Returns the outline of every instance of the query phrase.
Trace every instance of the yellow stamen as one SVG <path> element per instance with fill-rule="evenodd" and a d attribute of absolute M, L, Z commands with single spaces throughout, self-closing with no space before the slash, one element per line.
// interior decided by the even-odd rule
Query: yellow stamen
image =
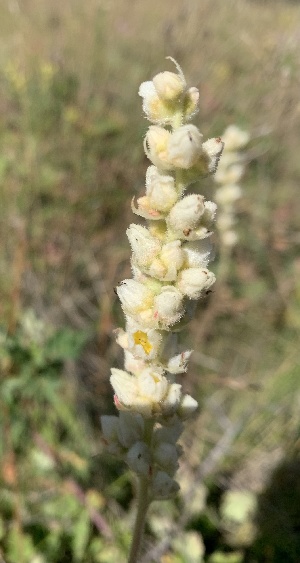
<path fill-rule="evenodd" d="M 139 330 L 134 333 L 133 336 L 135 344 L 139 344 L 143 347 L 144 351 L 148 356 L 153 346 L 151 345 L 145 332 Z"/>

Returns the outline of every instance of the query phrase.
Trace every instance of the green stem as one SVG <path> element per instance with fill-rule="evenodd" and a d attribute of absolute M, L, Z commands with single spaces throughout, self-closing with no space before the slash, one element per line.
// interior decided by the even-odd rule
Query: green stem
<path fill-rule="evenodd" d="M 143 537 L 145 524 L 145 519 L 147 510 L 149 505 L 148 492 L 148 479 L 145 477 L 141 477 L 139 482 L 138 501 L 138 506 L 135 525 L 134 530 L 130 552 L 129 556 L 128 563 L 137 563 Z"/>

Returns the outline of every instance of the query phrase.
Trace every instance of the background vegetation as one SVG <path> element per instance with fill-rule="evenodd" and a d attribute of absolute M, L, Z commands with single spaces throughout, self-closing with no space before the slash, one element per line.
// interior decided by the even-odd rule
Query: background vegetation
<path fill-rule="evenodd" d="M 231 122 L 250 131 L 251 141 L 246 151 L 247 172 L 243 180 L 243 196 L 238 208 L 239 241 L 228 267 L 228 276 L 220 281 L 199 308 L 184 341 L 196 351 L 183 385 L 200 401 L 201 411 L 184 436 L 185 456 L 180 469 L 181 493 L 175 501 L 152 506 L 142 562 L 181 563 L 299 562 L 300 558 L 299 362 L 300 295 L 299 222 L 300 35 L 299 30 L 300 7 L 298 2 L 241 0 L 172 0 L 145 2 L 134 0 L 38 0 L 2 0 L 0 8 L 0 181 L 1 196 L 0 299 L 0 434 L 0 556 L 7 563 L 108 563 L 126 560 L 132 521 L 134 484 L 123 466 L 105 454 L 99 428 L 99 414 L 113 412 L 108 368 L 122 365 L 122 356 L 111 331 L 124 321 L 112 287 L 129 274 L 129 250 L 124 228 L 131 222 L 130 199 L 141 192 L 147 163 L 141 147 L 146 126 L 137 92 L 139 84 L 170 65 L 163 57 L 171 55 L 181 63 L 189 84 L 200 87 L 201 111 L 196 121 L 205 136 L 219 135 Z M 213 181 L 198 186 L 200 191 L 212 199 Z M 218 272 L 218 250 L 213 268 Z"/>

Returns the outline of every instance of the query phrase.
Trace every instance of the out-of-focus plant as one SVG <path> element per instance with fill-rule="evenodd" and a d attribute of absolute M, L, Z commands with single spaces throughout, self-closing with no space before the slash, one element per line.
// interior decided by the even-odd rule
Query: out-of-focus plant
<path fill-rule="evenodd" d="M 218 272 L 219 281 L 226 279 L 230 265 L 230 258 L 233 247 L 238 243 L 238 234 L 235 228 L 236 222 L 236 203 L 242 195 L 242 191 L 239 183 L 245 171 L 245 161 L 240 151 L 246 146 L 250 138 L 249 132 L 240 129 L 237 125 L 231 125 L 227 127 L 222 136 L 224 143 L 224 150 L 217 170 L 214 176 L 214 180 L 219 186 L 216 191 L 215 196 L 218 206 L 218 212 L 216 221 L 219 238 L 219 252 L 220 258 Z"/>

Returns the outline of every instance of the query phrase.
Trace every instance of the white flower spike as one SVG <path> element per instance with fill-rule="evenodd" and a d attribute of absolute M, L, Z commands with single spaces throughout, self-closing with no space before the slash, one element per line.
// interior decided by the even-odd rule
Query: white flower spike
<path fill-rule="evenodd" d="M 203 136 L 195 125 L 187 123 L 198 110 L 199 93 L 197 87 L 188 87 L 180 66 L 171 58 L 176 68 L 175 72 L 166 71 L 157 73 L 152 80 L 141 83 L 139 94 L 143 99 L 143 107 L 146 117 L 151 123 L 144 140 L 144 150 L 151 163 L 146 172 L 146 192 L 132 202 L 132 211 L 147 221 L 146 226 L 134 223 L 128 227 L 127 234 L 132 251 L 131 265 L 134 279 L 125 279 L 116 289 L 126 318 L 125 329 L 116 329 L 116 340 L 124 351 L 124 370 L 112 368 L 110 380 L 115 393 L 114 400 L 119 416 L 101 417 L 104 440 L 110 452 L 121 457 L 140 480 L 141 491 L 139 515 L 153 499 L 168 499 L 178 492 L 179 486 L 174 479 L 182 449 L 177 443 L 183 429 L 183 422 L 194 415 L 199 403 L 189 395 L 183 395 L 181 384 L 175 381 L 175 375 L 186 373 L 192 350 L 180 352 L 177 347 L 176 333 L 191 319 L 193 308 L 191 302 L 204 296 L 215 280 L 215 276 L 207 267 L 213 253 L 210 240 L 216 213 L 216 204 L 195 193 L 184 194 L 191 183 L 216 172 L 224 144 L 219 136 L 203 142 Z M 230 175 L 234 179 L 239 176 L 241 163 L 230 160 L 230 170 L 222 171 L 219 178 Z M 245 137 L 233 129 L 226 132 L 232 147 L 245 142 Z M 136 563 L 139 541 L 134 539 L 129 560 Z M 141 537 L 143 517 L 137 520 L 135 538 Z M 237 189 L 228 190 L 222 200 L 237 197 Z"/>

